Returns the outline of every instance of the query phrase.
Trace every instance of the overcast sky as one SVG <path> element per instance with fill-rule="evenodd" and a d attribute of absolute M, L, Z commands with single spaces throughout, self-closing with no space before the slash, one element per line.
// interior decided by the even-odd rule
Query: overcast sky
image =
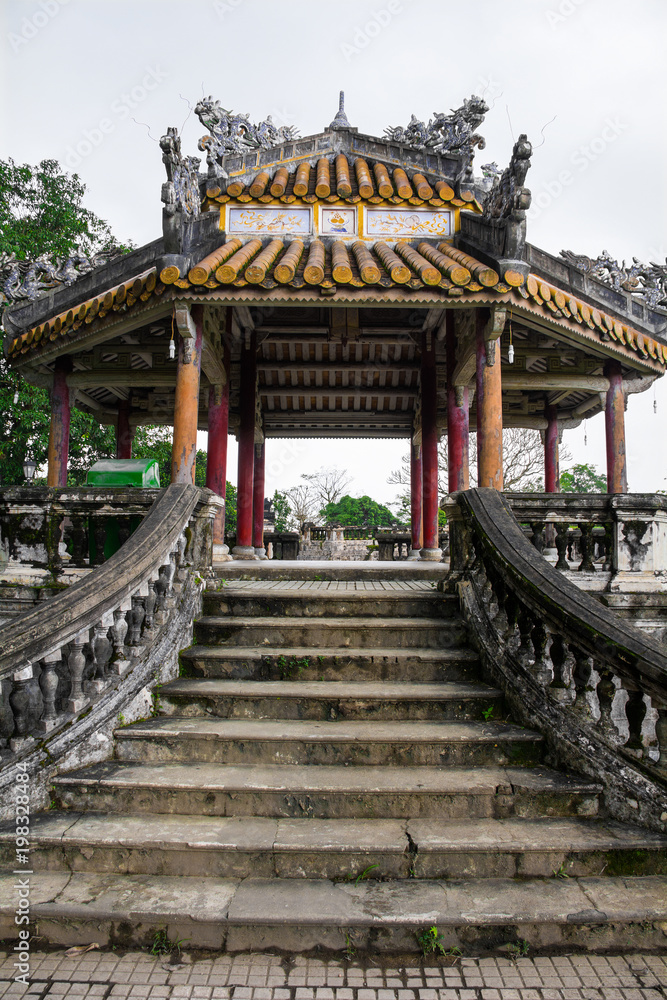
<path fill-rule="evenodd" d="M 203 129 L 189 109 L 202 94 L 211 94 L 227 108 L 298 127 L 303 136 L 321 131 L 336 113 L 339 89 L 345 89 L 348 119 L 363 132 L 381 136 L 387 125 L 405 125 L 413 112 L 422 119 L 457 106 L 472 93 L 484 96 L 491 109 L 481 130 L 488 143 L 475 162 L 507 164 L 515 137 L 525 131 L 536 149 L 526 183 L 534 192 L 527 239 L 552 254 L 567 248 L 594 257 L 605 248 L 617 259 L 664 262 L 667 255 L 665 188 L 667 138 L 665 134 L 667 3 L 658 0 L 478 0 L 473 4 L 443 0 L 283 0 L 3 0 L 0 9 L 3 66 L 1 156 L 33 164 L 52 157 L 86 182 L 88 207 L 110 223 L 116 236 L 142 244 L 160 235 L 163 168 L 157 139 L 173 124 L 182 129 L 184 151 L 194 154 Z M 271 441 L 267 450 L 268 489 L 289 487 L 304 473 L 325 464 L 346 467 L 354 477 L 352 491 L 390 501 L 395 493 L 385 480 L 407 449 L 405 442 L 298 442 L 295 447 Z M 667 488 L 667 378 L 653 391 L 630 398 L 626 417 L 631 491 Z M 604 467 L 604 428 L 601 414 L 579 429 L 566 433 L 565 442 L 575 460 Z M 231 439 L 229 478 L 235 481 L 236 450 Z"/>

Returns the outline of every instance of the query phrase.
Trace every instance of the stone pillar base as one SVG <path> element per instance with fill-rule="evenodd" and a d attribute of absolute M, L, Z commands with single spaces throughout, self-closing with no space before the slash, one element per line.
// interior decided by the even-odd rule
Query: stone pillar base
<path fill-rule="evenodd" d="M 262 560 L 267 560 L 268 556 L 267 555 L 266 548 L 262 547 L 255 547 L 254 551 L 257 559 Z"/>
<path fill-rule="evenodd" d="M 233 557 L 229 553 L 229 548 L 227 544 L 222 544 L 214 543 L 212 547 L 212 558 L 213 562 L 222 562 L 231 561 Z"/>
<path fill-rule="evenodd" d="M 414 561 L 420 559 L 420 554 L 422 550 L 420 549 L 411 548 L 407 557 L 407 561 Z"/>
<path fill-rule="evenodd" d="M 420 561 L 434 561 L 438 562 L 441 561 L 442 555 L 442 548 L 436 548 L 432 549 L 426 548 L 422 548 L 419 555 Z"/>
<path fill-rule="evenodd" d="M 232 550 L 232 558 L 238 560 L 255 560 L 258 558 L 255 553 L 255 548 L 252 546 L 242 546 L 236 545 Z"/>

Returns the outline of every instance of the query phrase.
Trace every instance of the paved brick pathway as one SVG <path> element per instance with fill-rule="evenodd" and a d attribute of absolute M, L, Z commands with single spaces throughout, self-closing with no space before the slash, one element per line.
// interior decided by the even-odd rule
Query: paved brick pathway
<path fill-rule="evenodd" d="M 185 953 L 177 963 L 140 952 L 121 954 L 94 951 L 68 959 L 63 951 L 31 954 L 30 986 L 14 982 L 13 956 L 9 950 L 0 953 L 0 999 L 61 1000 L 188 1000 L 317 1000 L 665 1000 L 667 996 L 667 956 L 629 955 L 618 957 L 585 956 L 503 959 L 461 959 L 448 967 L 421 965 L 380 968 L 353 961 L 282 957 L 262 954 L 222 955 L 194 960 Z"/>

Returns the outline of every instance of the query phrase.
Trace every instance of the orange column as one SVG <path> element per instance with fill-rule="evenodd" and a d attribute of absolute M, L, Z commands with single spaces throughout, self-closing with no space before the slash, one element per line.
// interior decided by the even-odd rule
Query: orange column
<path fill-rule="evenodd" d="M 625 398 L 622 382 L 622 367 L 620 361 L 610 360 L 604 365 L 604 373 L 609 379 L 610 385 L 606 395 L 605 416 L 607 471 L 607 493 L 627 493 L 626 449 L 624 416 L 625 408 Z"/>
<path fill-rule="evenodd" d="M 453 310 L 448 310 L 446 318 L 447 414 L 448 456 L 448 489 L 450 493 L 469 489 L 469 395 L 467 387 L 454 385 L 452 378 L 456 364 L 456 336 Z"/>
<path fill-rule="evenodd" d="M 487 310 L 478 309 L 476 316 L 476 383 L 477 417 L 478 481 L 479 487 L 491 487 L 499 490 L 503 490 L 502 405 L 502 390 L 500 352 L 499 344 L 494 341 L 487 345 L 484 338 L 484 333 L 488 316 Z"/>
<path fill-rule="evenodd" d="M 201 357 L 202 344 L 203 310 L 200 305 L 192 307 L 192 318 L 195 324 L 196 334 L 195 339 L 178 336 L 178 354 L 174 414 L 174 422 L 171 469 L 171 483 L 194 484 L 196 455 Z"/>
<path fill-rule="evenodd" d="M 559 467 L 559 437 L 558 430 L 557 409 L 555 405 L 546 404 L 545 409 L 545 416 L 547 420 L 547 426 L 544 439 L 545 465 L 545 493 L 551 493 L 560 492 Z"/>
<path fill-rule="evenodd" d="M 423 476 L 421 444 L 410 441 L 410 475 L 411 497 L 411 549 L 408 559 L 418 559 L 420 551 L 423 546 L 422 502 L 423 498 Z"/>
<path fill-rule="evenodd" d="M 56 358 L 51 395 L 51 416 L 48 451 L 47 487 L 65 487 L 67 483 L 67 473 L 69 442 L 70 416 L 71 414 L 69 389 L 66 376 L 72 371 L 72 360 L 67 356 Z"/>
<path fill-rule="evenodd" d="M 254 468 L 253 473 L 253 545 L 256 556 L 260 559 L 266 559 L 266 551 L 263 540 L 264 528 L 265 471 L 265 443 L 255 444 Z"/>

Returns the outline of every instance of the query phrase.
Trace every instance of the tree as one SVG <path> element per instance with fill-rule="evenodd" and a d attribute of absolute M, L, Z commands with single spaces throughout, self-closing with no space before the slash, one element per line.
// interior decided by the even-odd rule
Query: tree
<path fill-rule="evenodd" d="M 560 478 L 561 493 L 607 493 L 607 482 L 606 475 L 599 473 L 595 465 L 587 464 L 576 464 L 561 473 Z"/>
<path fill-rule="evenodd" d="M 275 490 L 274 494 L 271 500 L 272 505 L 275 516 L 274 529 L 277 532 L 283 532 L 289 530 L 291 519 L 292 521 L 292 513 L 289 501 L 286 493 Z"/>
<path fill-rule="evenodd" d="M 117 243 L 107 224 L 82 204 L 85 187 L 77 175 L 64 174 L 55 160 L 44 160 L 36 167 L 19 165 L 10 159 L 0 162 L 0 258 L 14 255 L 19 260 L 33 259 L 43 255 L 65 258 L 74 254 L 88 257 L 100 253 L 125 252 L 132 246 Z M 0 425 L 0 473 L 2 485 L 15 485 L 24 483 L 22 467 L 25 457 L 31 457 L 40 469 L 46 464 L 51 410 L 48 393 L 44 388 L 32 386 L 10 368 L 4 357 L 0 355 L 0 411 L 3 415 Z M 115 437 L 113 428 L 99 425 L 94 416 L 74 408 L 71 414 L 68 485 L 78 485 L 85 481 L 85 472 L 96 459 L 115 455 Z"/>
<path fill-rule="evenodd" d="M 304 524 L 310 520 L 316 515 L 318 508 L 318 501 L 314 491 L 310 485 L 303 484 L 293 487 L 284 492 L 290 506 L 292 514 L 298 525 L 299 529 L 303 534 Z"/>
<path fill-rule="evenodd" d="M 357 526 L 370 528 L 385 527 L 393 527 L 396 523 L 396 516 L 385 506 L 375 501 L 367 495 L 357 498 L 345 495 L 336 503 L 328 504 L 323 511 L 327 523 L 345 526 Z"/>
<path fill-rule="evenodd" d="M 322 509 L 331 504 L 336 504 L 352 481 L 351 477 L 343 470 L 336 468 L 322 468 L 311 474 L 302 474 L 301 478 L 307 481 L 311 486 L 317 502 Z"/>

